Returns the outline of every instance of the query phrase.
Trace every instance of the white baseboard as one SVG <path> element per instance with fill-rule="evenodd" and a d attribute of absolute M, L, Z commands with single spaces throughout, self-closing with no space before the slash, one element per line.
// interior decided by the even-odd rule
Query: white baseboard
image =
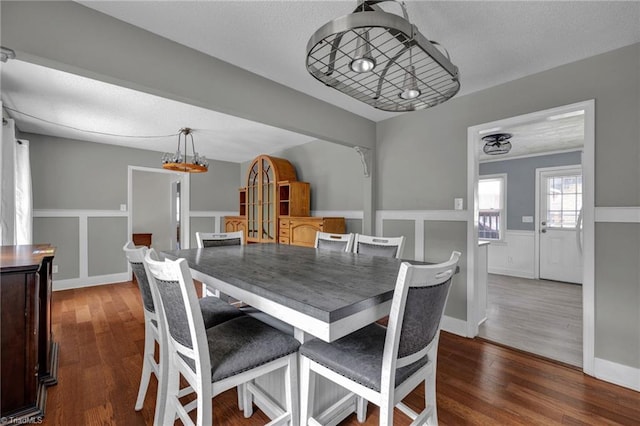
<path fill-rule="evenodd" d="M 468 337 L 467 332 L 467 322 L 462 320 L 444 315 L 442 319 L 441 330 L 464 337 Z"/>
<path fill-rule="evenodd" d="M 534 275 L 528 272 L 520 270 L 515 269 L 501 268 L 489 268 L 487 273 L 511 276 L 530 279 L 534 279 Z"/>
<path fill-rule="evenodd" d="M 114 283 L 130 281 L 131 277 L 127 272 L 113 274 L 96 276 L 82 278 L 78 278 L 62 280 L 53 280 L 53 291 L 66 290 L 99 285 L 112 284 Z"/>
<path fill-rule="evenodd" d="M 594 376 L 599 379 L 608 382 L 640 392 L 640 369 L 620 364 L 610 361 L 598 358 L 595 358 L 594 367 Z"/>

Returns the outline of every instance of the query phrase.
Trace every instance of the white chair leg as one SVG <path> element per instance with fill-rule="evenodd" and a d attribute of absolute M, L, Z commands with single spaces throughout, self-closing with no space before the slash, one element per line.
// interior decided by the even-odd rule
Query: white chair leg
<path fill-rule="evenodd" d="M 290 414 L 290 426 L 298 426 L 300 414 L 298 411 L 299 406 L 298 371 L 297 353 L 290 355 L 288 364 L 285 370 L 285 389 L 286 409 Z"/>
<path fill-rule="evenodd" d="M 383 401 L 380 406 L 379 419 L 379 426 L 392 426 L 393 422 L 394 406 L 391 398 L 387 398 L 386 401 Z M 386 398 L 382 398 L 383 400 Z"/>
<path fill-rule="evenodd" d="M 425 381 L 425 409 L 431 411 L 431 417 L 427 420 L 427 424 L 432 425 L 438 425 L 437 409 L 436 394 L 436 376 L 435 368 L 430 368 L 427 373 Z"/>
<path fill-rule="evenodd" d="M 143 357 L 143 363 L 138 393 L 135 408 L 136 411 L 140 411 L 143 407 L 144 402 L 153 368 L 151 363 L 155 362 L 153 358 L 155 347 L 155 340 L 153 336 L 153 332 L 147 321 L 145 319 L 145 339 Z"/>
<path fill-rule="evenodd" d="M 245 385 L 241 384 L 236 387 L 238 404 L 238 408 L 242 411 L 244 410 L 244 389 Z"/>
<path fill-rule="evenodd" d="M 207 426 L 212 425 L 213 414 L 212 409 L 211 383 L 203 383 L 201 379 L 197 385 L 198 389 L 196 389 L 197 395 L 197 419 L 196 426 Z"/>
<path fill-rule="evenodd" d="M 162 425 L 167 404 L 168 375 L 169 373 L 169 357 L 166 343 L 159 343 L 159 358 L 158 375 L 157 377 L 158 381 L 155 412 L 154 417 L 154 426 Z"/>
<path fill-rule="evenodd" d="M 166 395 L 163 419 L 160 425 L 170 425 L 174 424 L 176 418 L 177 412 L 176 404 L 178 404 L 178 394 L 180 390 L 180 375 L 178 371 L 172 368 L 170 368 L 167 373 L 166 382 Z"/>
<path fill-rule="evenodd" d="M 301 401 L 300 408 L 300 426 L 308 426 L 309 419 L 312 415 L 313 406 L 313 402 L 315 399 L 316 375 L 310 369 L 310 360 L 303 356 L 300 356 L 300 397 Z"/>
<path fill-rule="evenodd" d="M 367 407 L 368 401 L 362 397 L 361 396 L 357 396 L 356 407 L 356 411 L 357 421 L 360 423 L 364 423 L 366 420 Z"/>
<path fill-rule="evenodd" d="M 242 391 L 243 397 L 242 396 L 244 408 L 243 406 L 244 416 L 246 418 L 250 418 L 253 414 L 253 395 L 249 390 L 247 385 L 246 382 L 243 386 L 243 393 Z"/>

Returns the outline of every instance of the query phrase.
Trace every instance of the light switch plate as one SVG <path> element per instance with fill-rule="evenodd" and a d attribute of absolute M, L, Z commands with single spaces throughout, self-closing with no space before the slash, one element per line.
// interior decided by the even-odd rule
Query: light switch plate
<path fill-rule="evenodd" d="M 463 210 L 463 198 L 454 198 L 454 209 L 457 210 Z"/>
<path fill-rule="evenodd" d="M 120 207 L 120 211 L 127 211 L 127 205 L 125 204 L 121 204 Z"/>

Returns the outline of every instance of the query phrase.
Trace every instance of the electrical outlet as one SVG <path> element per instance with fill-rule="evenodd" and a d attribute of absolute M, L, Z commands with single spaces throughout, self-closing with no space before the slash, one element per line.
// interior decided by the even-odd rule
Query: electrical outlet
<path fill-rule="evenodd" d="M 454 198 L 454 209 L 457 210 L 463 210 L 463 198 Z"/>
<path fill-rule="evenodd" d="M 56 274 L 57 272 L 58 274 L 58 266 L 57 264 L 53 264 L 52 267 L 52 273 Z"/>
<path fill-rule="evenodd" d="M 513 258 L 510 256 L 508 256 L 508 263 L 511 264 L 513 263 Z"/>
<path fill-rule="evenodd" d="M 127 205 L 125 204 L 121 204 L 120 207 L 120 211 L 127 211 Z"/>

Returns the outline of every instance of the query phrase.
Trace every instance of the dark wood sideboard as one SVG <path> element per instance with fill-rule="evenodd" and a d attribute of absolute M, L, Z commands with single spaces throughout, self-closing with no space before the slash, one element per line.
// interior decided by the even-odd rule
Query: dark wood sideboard
<path fill-rule="evenodd" d="M 52 264 L 56 249 L 47 244 L 0 246 L 0 323 L 1 355 L 0 366 L 0 416 L 3 424 L 32 423 L 43 417 L 46 399 L 46 387 L 57 383 L 58 345 L 54 342 L 51 325 Z"/>

